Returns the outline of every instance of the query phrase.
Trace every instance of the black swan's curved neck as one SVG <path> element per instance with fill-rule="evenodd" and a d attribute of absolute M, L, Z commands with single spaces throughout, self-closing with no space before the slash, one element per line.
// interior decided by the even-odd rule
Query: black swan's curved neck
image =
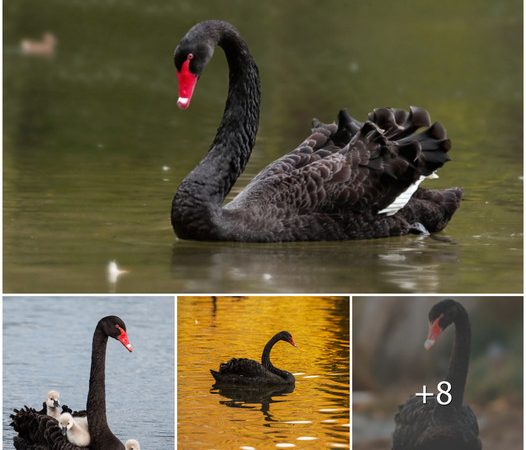
<path fill-rule="evenodd" d="M 257 67 L 244 41 L 233 27 L 221 21 L 209 21 L 198 25 L 192 39 L 208 42 L 213 46 L 217 45 L 223 48 L 229 65 L 229 89 L 223 116 L 216 135 L 207 155 L 193 171 L 184 179 L 175 196 L 172 207 L 172 225 L 179 236 L 183 238 L 218 238 L 222 232 L 218 226 L 221 222 L 221 205 L 235 182 L 244 169 L 253 148 L 258 127 L 260 102 L 260 81 Z"/>
<path fill-rule="evenodd" d="M 106 350 L 108 337 L 98 326 L 93 334 L 91 366 L 88 395 L 87 400 L 87 416 L 91 438 L 91 443 L 90 448 L 100 448 L 96 446 L 103 443 L 103 437 L 109 435 L 113 436 L 108 426 L 106 414 L 105 389 L 105 370 Z"/>
<path fill-rule="evenodd" d="M 447 379 L 451 384 L 452 406 L 461 406 L 463 403 L 463 399 L 468 371 L 470 355 L 471 328 L 467 312 L 462 307 L 458 312 L 454 321 L 455 327 L 455 339 L 448 372 Z"/>
<path fill-rule="evenodd" d="M 278 333 L 270 339 L 264 347 L 261 359 L 261 363 L 265 368 L 283 378 L 286 378 L 289 373 L 286 371 L 277 368 L 271 363 L 270 358 L 270 353 L 273 347 L 281 338 Z"/>

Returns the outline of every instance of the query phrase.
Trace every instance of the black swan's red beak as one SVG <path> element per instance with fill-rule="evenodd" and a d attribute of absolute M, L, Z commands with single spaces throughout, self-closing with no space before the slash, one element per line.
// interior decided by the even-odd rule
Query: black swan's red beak
<path fill-rule="evenodd" d="M 120 334 L 117 338 L 125 347 L 129 352 L 133 352 L 133 346 L 130 344 L 126 331 L 118 325 L 115 326 L 120 330 Z"/>
<path fill-rule="evenodd" d="M 180 71 L 176 70 L 176 74 L 178 81 L 179 93 L 179 97 L 177 102 L 178 108 L 185 110 L 189 107 L 191 100 L 198 78 L 198 76 L 190 71 L 189 64 L 190 66 L 190 60 L 194 57 L 189 54 L 187 58 L 183 64 Z"/>
<path fill-rule="evenodd" d="M 297 348 L 298 348 L 298 347 L 292 338 L 292 336 L 288 341 L 291 345 Z"/>
<path fill-rule="evenodd" d="M 424 344 L 425 349 L 428 350 L 434 345 L 439 336 L 442 332 L 443 331 L 439 324 L 439 322 L 442 317 L 442 315 L 440 315 L 436 320 L 429 324 L 429 332 L 426 340 Z"/>

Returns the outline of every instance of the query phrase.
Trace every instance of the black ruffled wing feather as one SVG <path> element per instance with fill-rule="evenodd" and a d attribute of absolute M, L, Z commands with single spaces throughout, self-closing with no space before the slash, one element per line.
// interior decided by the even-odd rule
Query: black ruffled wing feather
<path fill-rule="evenodd" d="M 68 442 L 66 437 L 62 435 L 57 420 L 49 416 L 41 414 L 34 409 L 25 406 L 19 410 L 15 409 L 13 414 L 9 415 L 12 420 L 10 424 L 18 434 L 14 439 L 14 445 L 17 450 L 79 450 L 83 449 Z"/>

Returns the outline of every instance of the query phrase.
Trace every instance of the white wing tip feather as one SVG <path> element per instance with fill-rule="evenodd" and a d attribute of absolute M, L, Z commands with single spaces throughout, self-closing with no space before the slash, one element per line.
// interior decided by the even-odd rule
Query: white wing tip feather
<path fill-rule="evenodd" d="M 439 178 L 436 172 L 434 172 L 428 176 L 421 176 L 416 182 L 411 185 L 403 192 L 389 205 L 385 208 L 378 212 L 378 214 L 386 214 L 386 216 L 391 216 L 397 213 L 401 209 L 408 203 L 412 196 L 424 179 L 434 179 Z"/>

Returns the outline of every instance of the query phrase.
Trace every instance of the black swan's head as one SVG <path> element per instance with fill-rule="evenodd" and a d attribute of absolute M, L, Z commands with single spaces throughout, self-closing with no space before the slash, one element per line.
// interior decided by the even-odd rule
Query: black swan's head
<path fill-rule="evenodd" d="M 205 67 L 213 55 L 216 44 L 219 38 L 219 32 L 223 23 L 219 21 L 206 21 L 198 24 L 192 27 L 182 39 L 176 48 L 174 54 L 174 61 L 179 88 L 179 96 L 177 104 L 182 109 L 187 109 L 190 104 L 194 89 L 196 85 L 197 81 Z"/>
<path fill-rule="evenodd" d="M 281 340 L 285 341 L 292 345 L 292 346 L 297 347 L 297 346 L 294 341 L 291 334 L 289 332 L 285 331 L 280 331 L 275 337 L 276 341 Z"/>
<path fill-rule="evenodd" d="M 100 320 L 97 326 L 97 329 L 100 329 L 105 335 L 116 339 L 123 344 L 130 353 L 133 349 L 133 348 L 128 339 L 126 331 L 126 326 L 123 321 L 119 317 L 115 316 L 107 316 Z"/>
<path fill-rule="evenodd" d="M 429 312 L 429 333 L 424 345 L 428 351 L 433 346 L 440 335 L 450 324 L 454 322 L 460 311 L 465 311 L 461 304 L 452 299 L 445 299 L 434 305 Z"/>

